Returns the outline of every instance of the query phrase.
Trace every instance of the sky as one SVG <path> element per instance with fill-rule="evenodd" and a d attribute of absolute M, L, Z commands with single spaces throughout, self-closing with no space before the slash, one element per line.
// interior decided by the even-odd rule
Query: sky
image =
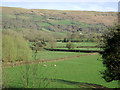
<path fill-rule="evenodd" d="M 48 9 L 63 10 L 74 10 L 89 11 L 97 11 L 108 12 L 112 11 L 117 12 L 118 10 L 118 0 L 103 0 L 94 2 L 96 1 L 94 0 L 95 1 L 91 0 L 29 0 L 29 2 L 28 2 L 24 0 L 4 0 L 3 2 L 2 0 L 2 5 L 0 6 L 14 7 L 18 7 L 30 9 Z"/>

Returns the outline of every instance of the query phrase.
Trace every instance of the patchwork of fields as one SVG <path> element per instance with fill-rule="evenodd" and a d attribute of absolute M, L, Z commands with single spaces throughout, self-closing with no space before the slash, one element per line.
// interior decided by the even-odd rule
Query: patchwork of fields
<path fill-rule="evenodd" d="M 118 38 L 109 41 L 106 36 L 110 38 L 114 37 L 119 37 L 119 34 L 114 35 L 110 34 L 106 34 L 112 30 L 117 29 L 117 33 L 119 29 L 118 26 L 114 28 L 110 27 L 117 19 L 117 12 L 98 12 L 94 11 L 64 10 L 35 9 L 30 9 L 10 7 L 2 7 L 1 5 L 2 11 L 2 19 L 3 17 L 2 24 L 2 44 L 0 44 L 2 48 L 2 84 L 1 82 L 2 88 L 61 88 L 88 88 L 92 89 L 97 88 L 118 88 L 118 82 L 116 76 L 119 78 L 118 74 L 119 68 L 113 68 L 117 66 L 116 62 L 112 64 L 113 61 L 119 59 L 119 52 L 115 53 L 119 47 L 117 43 L 114 45 L 115 40 L 119 41 Z M 105 73 L 112 77 L 112 80 L 117 80 L 108 83 L 103 78 L 101 72 L 106 70 L 106 66 L 110 67 Z M 104 46 L 107 42 L 111 43 L 107 45 L 107 51 Z M 112 57 L 109 53 L 113 51 L 115 52 Z M 116 72 L 118 73 L 106 72 L 108 71 L 112 71 L 111 68 Z M 105 59 L 106 55 L 110 55 L 108 59 Z M 111 62 L 109 63 L 105 66 L 104 66 L 106 62 Z M 103 55 L 104 54 L 103 50 L 107 52 Z M 118 47 L 114 49 L 113 46 Z M 110 59 L 113 58 L 113 60 Z"/>

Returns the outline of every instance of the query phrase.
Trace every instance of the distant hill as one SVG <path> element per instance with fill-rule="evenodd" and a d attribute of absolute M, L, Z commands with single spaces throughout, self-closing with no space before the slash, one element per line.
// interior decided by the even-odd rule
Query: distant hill
<path fill-rule="evenodd" d="M 77 11 L 59 10 L 55 10 L 37 9 L 27 9 L 21 8 L 5 7 L 0 7 L 1 8 L 2 8 L 2 13 L 3 21 L 2 19 L 3 29 L 6 29 L 21 30 L 26 29 L 39 30 L 49 32 L 84 32 L 100 32 L 107 29 L 105 28 L 115 23 L 117 19 L 117 12 L 104 12 L 86 11 Z"/>

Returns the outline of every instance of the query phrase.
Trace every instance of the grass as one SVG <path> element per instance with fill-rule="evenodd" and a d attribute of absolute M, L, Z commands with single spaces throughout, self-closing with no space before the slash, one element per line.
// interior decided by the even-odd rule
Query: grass
<path fill-rule="evenodd" d="M 3 18 L 7 18 L 6 17 L 14 19 L 17 17 L 14 15 L 6 14 L 2 14 Z"/>
<path fill-rule="evenodd" d="M 96 46 L 97 44 L 96 43 L 88 42 L 82 42 L 76 43 L 72 42 L 76 45 L 74 46 Z M 57 43 L 56 46 L 66 46 L 67 43 L 64 43 L 60 42 L 62 43 Z"/>
<path fill-rule="evenodd" d="M 100 50 L 100 48 L 73 48 L 75 49 L 70 49 L 73 50 Z M 53 48 L 56 49 L 63 49 L 68 50 L 68 48 Z"/>
<path fill-rule="evenodd" d="M 29 46 L 31 46 L 35 43 L 33 42 L 28 42 L 30 41 L 27 42 Z"/>
<path fill-rule="evenodd" d="M 98 44 L 91 42 L 82 42 L 78 43 L 74 43 L 78 46 L 96 46 Z"/>
<path fill-rule="evenodd" d="M 100 48 L 75 48 L 75 50 L 100 50 Z"/>
<path fill-rule="evenodd" d="M 65 25 L 70 25 L 72 22 L 72 20 L 66 20 L 68 19 L 64 20 L 53 20 L 49 22 L 53 25 L 59 24 L 62 25 L 62 24 Z"/>
<path fill-rule="evenodd" d="M 105 82 L 105 80 L 101 78 L 101 75 L 99 71 L 106 69 L 103 66 L 101 61 L 96 59 L 100 59 L 101 58 L 100 55 L 93 55 L 91 56 L 85 56 L 77 58 L 73 58 L 65 61 L 55 62 L 44 63 L 44 64 L 48 65 L 46 67 L 42 67 L 43 63 L 40 64 L 31 65 L 31 71 L 29 73 L 30 78 L 29 85 L 31 88 L 32 86 L 32 78 L 33 72 L 31 72 L 33 67 L 36 66 L 38 69 L 37 77 L 49 78 L 51 77 L 55 79 L 68 81 L 68 82 L 72 81 L 71 82 L 90 83 L 95 84 L 102 85 L 109 88 L 116 88 L 117 86 L 117 82 L 115 81 L 109 83 Z M 20 78 L 20 69 L 21 71 L 20 66 L 14 66 L 16 67 L 6 68 L 5 70 L 7 73 L 7 79 L 11 78 L 15 80 L 14 81 L 9 83 L 8 86 L 13 87 L 18 87 L 16 88 L 22 87 L 22 82 Z M 79 87 L 75 84 L 70 84 L 62 82 L 56 81 L 57 82 L 52 82 L 46 87 L 53 88 L 74 88 Z M 42 72 L 45 72 L 44 75 L 41 75 Z M 24 71 L 25 66 L 22 66 L 22 67 Z M 56 67 L 52 66 L 55 64 L 56 64 Z M 17 71 L 19 74 L 15 74 Z M 37 85 L 38 83 L 35 84 L 37 88 Z M 39 81 L 39 79 L 36 80 Z M 24 74 L 23 72 L 22 74 Z M 42 85 L 41 87 L 43 87 Z M 5 75 L 4 76 L 5 78 Z"/>
<path fill-rule="evenodd" d="M 66 57 L 78 55 L 85 54 L 87 53 L 72 52 L 67 52 L 53 51 L 39 51 L 37 57 L 37 59 L 57 59 Z M 33 55 L 34 55 L 34 54 L 33 53 Z M 34 58 L 33 57 L 33 59 L 34 59 Z"/>
<path fill-rule="evenodd" d="M 81 42 L 75 43 L 77 42 L 73 42 L 71 43 L 75 44 L 76 48 L 78 46 L 96 46 L 97 44 L 98 43 L 88 42 Z M 57 42 L 56 45 L 57 47 L 62 46 L 64 46 L 65 47 L 67 43 L 63 42 Z M 28 45 L 32 45 L 34 43 L 32 42 L 28 42 Z M 48 32 L 50 31 L 44 28 L 43 29 L 43 30 Z M 61 34 L 61 35 L 65 33 L 55 33 L 57 34 Z M 47 43 L 47 42 L 46 41 L 46 43 Z"/>
<path fill-rule="evenodd" d="M 56 46 L 66 46 L 67 43 L 59 42 L 58 43 L 57 41 Z"/>
<path fill-rule="evenodd" d="M 81 42 L 75 43 L 77 42 L 72 42 L 76 47 L 79 46 L 97 46 L 97 43 L 89 42 Z M 100 48 L 75 48 L 72 50 L 100 50 Z M 58 47 L 63 46 L 65 47 L 67 43 L 61 42 L 57 42 L 56 46 Z M 69 49 L 67 48 L 54 48 L 57 49 Z"/>
<path fill-rule="evenodd" d="M 46 29 L 46 28 L 42 28 L 42 30 L 48 32 L 52 32 Z"/>

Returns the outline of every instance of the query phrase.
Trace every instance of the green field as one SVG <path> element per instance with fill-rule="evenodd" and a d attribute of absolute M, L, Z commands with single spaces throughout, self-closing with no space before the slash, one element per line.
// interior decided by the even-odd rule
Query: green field
<path fill-rule="evenodd" d="M 75 44 L 76 48 L 78 46 L 97 46 L 97 43 L 89 42 L 73 42 L 71 43 Z M 64 46 L 65 47 L 67 43 L 63 42 L 57 42 L 56 45 L 58 47 L 60 46 Z M 30 46 L 34 43 L 32 42 L 28 42 L 28 46 L 29 44 Z M 64 33 L 59 33 L 62 34 L 66 34 Z M 47 42 L 46 41 L 46 43 L 47 43 Z"/>
<path fill-rule="evenodd" d="M 86 53 L 72 52 L 67 52 L 53 51 L 39 51 L 37 57 L 37 59 L 57 59 L 71 56 L 81 55 L 82 54 L 86 54 Z M 33 54 L 34 56 L 34 53 Z M 33 57 L 33 59 L 34 59 L 34 58 Z"/>
<path fill-rule="evenodd" d="M 82 42 L 76 43 L 72 42 L 76 45 L 74 46 L 96 46 L 98 44 L 91 42 Z M 55 45 L 58 46 L 66 46 L 67 43 L 59 42 Z"/>
<path fill-rule="evenodd" d="M 70 25 L 72 22 L 72 20 L 66 20 L 68 19 L 64 20 L 53 20 L 49 21 L 50 23 L 54 25 L 58 24 L 62 25 L 60 24 L 66 25 Z"/>
<path fill-rule="evenodd" d="M 28 84 L 30 89 L 32 87 L 33 83 L 32 85 L 33 75 L 35 74 L 32 74 L 35 68 L 33 67 L 37 67 L 38 70 L 36 75 L 37 75 L 36 83 L 35 83 L 34 87 L 38 87 L 39 78 L 51 78 L 55 80 L 53 81 L 49 81 L 49 84 L 48 83 L 47 87 L 52 88 L 86 88 L 89 86 L 85 86 L 82 84 L 87 83 L 96 84 L 104 86 L 109 88 L 113 88 L 117 87 L 117 82 L 115 81 L 109 83 L 105 82 L 105 80 L 101 78 L 101 75 L 99 71 L 104 70 L 104 68 L 101 61 L 96 59 L 100 59 L 101 58 L 100 55 L 93 55 L 91 56 L 84 56 L 77 58 L 72 58 L 68 60 L 56 62 L 51 62 L 47 63 L 35 64 L 34 66 L 34 64 L 29 67 L 31 67 L 28 76 L 29 74 L 29 80 L 30 80 Z M 25 70 L 25 66 L 16 66 L 14 67 L 3 69 L 7 73 L 3 76 L 9 81 L 11 80 L 8 79 L 12 79 L 11 82 L 9 83 L 5 83 L 10 87 L 16 87 L 18 88 L 23 87 L 21 77 L 21 73 L 22 75 L 24 74 L 19 72 L 22 70 Z M 40 86 L 40 87 L 44 87 L 45 83 L 47 83 L 48 81 L 47 79 L 44 84 L 43 82 Z M 45 64 L 48 66 L 44 67 L 43 67 L 43 64 Z M 76 85 L 76 82 L 80 82 L 78 83 Z M 56 67 L 53 66 L 56 64 Z"/>
<path fill-rule="evenodd" d="M 75 45 L 75 47 L 79 47 L 79 46 L 88 46 L 88 47 L 85 48 L 75 48 L 71 50 L 102 50 L 100 48 L 96 48 L 94 47 L 94 48 L 90 48 L 89 46 L 97 46 L 97 43 L 93 43 L 93 42 L 78 42 L 78 43 L 77 42 L 72 42 Z M 57 42 L 57 43 L 56 45 L 58 48 L 54 48 L 54 49 L 65 49 L 68 50 L 68 48 L 65 48 L 67 43 L 63 43 L 63 42 Z M 62 46 L 64 46 L 62 47 Z M 60 48 L 59 48 L 60 47 Z M 64 48 L 63 48 L 64 47 Z"/>
<path fill-rule="evenodd" d="M 99 48 L 73 48 L 75 49 L 70 49 L 73 50 L 102 50 Z M 55 49 L 59 49 L 70 50 L 68 48 L 53 48 Z"/>
<path fill-rule="evenodd" d="M 75 50 L 100 50 L 100 48 L 75 48 Z"/>

